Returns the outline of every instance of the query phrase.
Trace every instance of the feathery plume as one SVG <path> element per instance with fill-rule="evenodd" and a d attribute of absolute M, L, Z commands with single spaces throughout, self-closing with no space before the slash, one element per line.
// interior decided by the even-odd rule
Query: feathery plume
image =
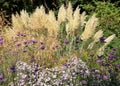
<path fill-rule="evenodd" d="M 73 11 L 71 3 L 69 2 L 66 15 L 67 17 L 67 19 L 68 21 L 73 19 L 73 15 L 72 17 L 73 13 Z"/>
<path fill-rule="evenodd" d="M 93 38 L 94 41 L 88 45 L 88 49 L 92 49 L 95 43 L 99 41 L 100 37 L 104 36 L 103 35 L 103 31 L 102 30 L 98 30 L 100 31 L 97 31 Z"/>
<path fill-rule="evenodd" d="M 106 39 L 105 40 L 105 44 L 106 46 L 114 39 L 115 35 L 116 34 L 114 34 L 110 36 Z"/>
<path fill-rule="evenodd" d="M 71 18 L 68 19 L 68 23 L 66 25 L 66 31 L 68 35 L 70 34 L 74 34 L 74 31 L 80 27 L 80 13 L 79 12 L 80 10 L 78 6 L 75 11 L 74 12 L 74 13 Z"/>
<path fill-rule="evenodd" d="M 71 28 L 78 29 L 80 25 L 80 11 L 79 7 L 77 7 L 73 15 L 73 27 Z"/>
<path fill-rule="evenodd" d="M 21 16 L 20 16 L 25 27 L 28 27 L 28 23 L 29 15 L 25 10 L 23 10 L 20 12 Z"/>
<path fill-rule="evenodd" d="M 80 16 L 80 26 L 82 26 L 86 23 L 85 18 L 86 20 L 86 12 L 83 12 Z"/>
<path fill-rule="evenodd" d="M 104 45 L 98 49 L 97 54 L 98 56 L 102 56 L 104 53 L 105 47 L 107 46 Z"/>
<path fill-rule="evenodd" d="M 85 41 L 91 37 L 94 33 L 97 25 L 98 25 L 98 20 L 95 16 L 95 14 L 87 21 L 84 32 L 82 33 L 80 37 L 81 37 L 81 39 Z"/>
<path fill-rule="evenodd" d="M 59 30 L 59 25 L 58 21 L 57 21 L 53 11 L 49 11 L 49 13 L 47 17 L 48 17 L 48 22 L 47 22 L 45 27 L 49 30 L 48 31 L 49 36 L 56 37 L 57 37 Z"/>
<path fill-rule="evenodd" d="M 11 28 L 7 28 L 4 34 L 2 35 L 4 36 L 6 41 L 9 42 L 14 39 L 15 39 L 15 38 L 17 34 L 17 32 L 16 32 L 12 29 Z"/>
<path fill-rule="evenodd" d="M 103 46 L 98 49 L 97 54 L 98 55 L 100 56 L 104 54 L 104 50 L 109 43 L 114 39 L 115 35 L 116 34 L 114 34 L 110 36 L 104 41 L 106 42 Z"/>
<path fill-rule="evenodd" d="M 101 36 L 102 37 L 103 36 L 103 32 L 104 31 L 100 30 L 98 31 L 97 31 L 93 38 L 94 40 L 94 42 L 98 42 Z"/>
<path fill-rule="evenodd" d="M 17 13 L 16 15 L 12 14 L 12 22 L 13 30 L 18 33 L 20 32 L 24 32 L 25 29 L 22 21 L 19 15 Z"/>
<path fill-rule="evenodd" d="M 66 10 L 64 6 L 65 5 L 62 5 L 59 10 L 58 15 L 58 20 L 59 24 L 60 24 L 65 21 L 66 21 Z"/>
<path fill-rule="evenodd" d="M 45 9 L 42 5 L 40 8 L 36 8 L 35 12 L 34 13 L 30 15 L 29 22 L 28 23 L 30 28 L 34 30 L 39 30 L 44 29 L 45 25 L 47 22 L 47 16 L 45 12 Z"/>

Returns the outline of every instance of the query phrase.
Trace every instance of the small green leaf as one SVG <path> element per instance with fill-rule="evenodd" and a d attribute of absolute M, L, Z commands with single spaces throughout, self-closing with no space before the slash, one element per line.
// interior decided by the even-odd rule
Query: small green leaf
<path fill-rule="evenodd" d="M 9 7 L 9 3 L 7 2 L 6 1 L 3 5 L 3 6 L 8 8 Z"/>

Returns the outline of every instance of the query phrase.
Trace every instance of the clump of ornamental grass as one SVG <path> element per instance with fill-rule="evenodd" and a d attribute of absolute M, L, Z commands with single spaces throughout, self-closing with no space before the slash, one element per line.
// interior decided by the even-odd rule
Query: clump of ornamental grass
<path fill-rule="evenodd" d="M 74 55 L 83 60 L 86 62 L 91 53 L 97 52 L 93 55 L 98 56 L 102 56 L 104 53 L 104 51 L 108 44 L 114 39 L 115 35 L 115 34 L 112 35 L 105 39 L 103 39 L 104 35 L 102 30 L 97 29 L 98 23 L 98 19 L 94 13 L 93 16 L 92 16 L 87 20 L 85 12 L 84 12 L 80 14 L 80 9 L 78 6 L 75 11 L 73 11 L 71 3 L 69 3 L 67 8 L 63 5 L 62 5 L 59 10 L 57 18 L 52 10 L 47 13 L 45 12 L 45 8 L 43 6 L 36 8 L 36 10 L 31 14 L 30 15 L 24 10 L 21 11 L 20 14 L 13 14 L 12 17 L 12 27 L 6 28 L 2 33 L 0 36 L 0 50 L 1 48 L 0 55 L 4 63 L 2 67 L 6 70 L 10 69 L 12 67 L 12 70 L 16 68 L 13 67 L 18 61 L 22 61 L 28 63 L 26 64 L 30 64 L 34 62 L 41 66 L 44 66 L 48 68 L 52 68 L 56 66 L 58 66 L 64 63 L 69 61 L 69 57 Z M 104 42 L 102 43 L 99 41 L 103 40 Z"/>

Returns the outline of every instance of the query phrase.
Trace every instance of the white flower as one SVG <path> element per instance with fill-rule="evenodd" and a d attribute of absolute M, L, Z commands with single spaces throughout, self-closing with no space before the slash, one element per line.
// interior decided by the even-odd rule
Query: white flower
<path fill-rule="evenodd" d="M 53 78 L 56 78 L 58 76 L 54 75 L 53 74 Z"/>
<path fill-rule="evenodd" d="M 45 82 L 47 82 L 51 80 L 50 76 L 49 78 L 48 76 L 45 80 Z"/>

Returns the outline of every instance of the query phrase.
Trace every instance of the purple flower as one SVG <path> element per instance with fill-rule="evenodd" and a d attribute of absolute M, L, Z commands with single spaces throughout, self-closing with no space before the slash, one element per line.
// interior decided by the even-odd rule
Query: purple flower
<path fill-rule="evenodd" d="M 45 48 L 45 46 L 43 45 L 39 48 L 42 50 L 46 49 Z"/>
<path fill-rule="evenodd" d="M 98 79 L 102 78 L 101 74 L 98 74 L 96 75 Z"/>
<path fill-rule="evenodd" d="M 65 63 L 62 65 L 66 67 L 70 66 L 70 64 Z"/>
<path fill-rule="evenodd" d="M 109 64 L 107 63 L 103 63 L 102 66 L 109 66 Z"/>
<path fill-rule="evenodd" d="M 6 82 L 7 80 L 7 78 L 5 78 L 1 80 L 3 81 L 1 82 Z"/>
<path fill-rule="evenodd" d="M 0 79 L 4 78 L 3 77 L 2 73 L 1 75 L 0 73 Z"/>
<path fill-rule="evenodd" d="M 21 43 L 17 43 L 16 46 L 21 46 Z"/>
<path fill-rule="evenodd" d="M 116 64 L 115 66 L 116 68 L 120 68 L 120 64 Z"/>
<path fill-rule="evenodd" d="M 91 57 L 95 56 L 93 55 L 95 54 L 90 54 Z"/>
<path fill-rule="evenodd" d="M 69 44 L 70 41 L 68 40 L 64 40 L 64 41 L 65 44 Z"/>
<path fill-rule="evenodd" d="M 45 44 L 43 43 L 45 42 L 40 42 L 41 45 Z"/>
<path fill-rule="evenodd" d="M 10 68 L 10 72 L 15 73 L 16 71 L 16 69 L 14 65 L 11 67 Z"/>
<path fill-rule="evenodd" d="M 23 51 L 24 53 L 28 51 L 24 49 Z"/>
<path fill-rule="evenodd" d="M 36 72 L 40 69 L 37 68 L 35 68 L 35 72 Z"/>
<path fill-rule="evenodd" d="M 31 40 L 33 39 L 29 40 L 29 43 L 37 43 L 39 41 L 35 40 Z"/>
<path fill-rule="evenodd" d="M 3 40 L 2 36 L 1 38 L 0 36 L 0 41 Z"/>
<path fill-rule="evenodd" d="M 112 59 L 117 57 L 115 54 L 115 52 L 110 52 L 108 55 L 109 58 L 107 59 L 111 60 L 112 60 Z"/>
<path fill-rule="evenodd" d="M 22 37 L 26 37 L 26 35 L 25 34 L 21 34 Z"/>
<path fill-rule="evenodd" d="M 26 45 L 28 42 L 26 41 L 22 42 Z"/>
<path fill-rule="evenodd" d="M 110 69 L 108 69 L 108 72 L 111 73 L 113 71 Z"/>
<path fill-rule="evenodd" d="M 0 44 L 3 44 L 3 38 L 0 37 Z"/>
<path fill-rule="evenodd" d="M 96 63 L 102 63 L 104 61 L 100 60 L 96 60 Z"/>
<path fill-rule="evenodd" d="M 87 83 L 87 81 L 85 80 L 83 80 L 81 81 L 83 85 L 86 85 Z"/>
<path fill-rule="evenodd" d="M 101 37 L 100 40 L 101 42 L 105 42 L 106 37 Z"/>
<path fill-rule="evenodd" d="M 3 44 L 3 40 L 2 41 L 1 39 L 0 44 Z"/>
<path fill-rule="evenodd" d="M 112 48 L 113 51 L 116 51 L 118 49 L 116 48 Z"/>
<path fill-rule="evenodd" d="M 113 65 L 115 66 L 115 71 L 116 71 L 120 70 L 120 64 Z"/>
<path fill-rule="evenodd" d="M 26 36 L 25 34 L 17 34 L 17 36 L 27 37 Z"/>
<path fill-rule="evenodd" d="M 53 47 L 53 51 L 54 50 L 58 48 L 58 45 L 57 45 Z"/>
<path fill-rule="evenodd" d="M 103 79 L 106 80 L 108 80 L 108 76 L 107 75 L 103 75 Z"/>

